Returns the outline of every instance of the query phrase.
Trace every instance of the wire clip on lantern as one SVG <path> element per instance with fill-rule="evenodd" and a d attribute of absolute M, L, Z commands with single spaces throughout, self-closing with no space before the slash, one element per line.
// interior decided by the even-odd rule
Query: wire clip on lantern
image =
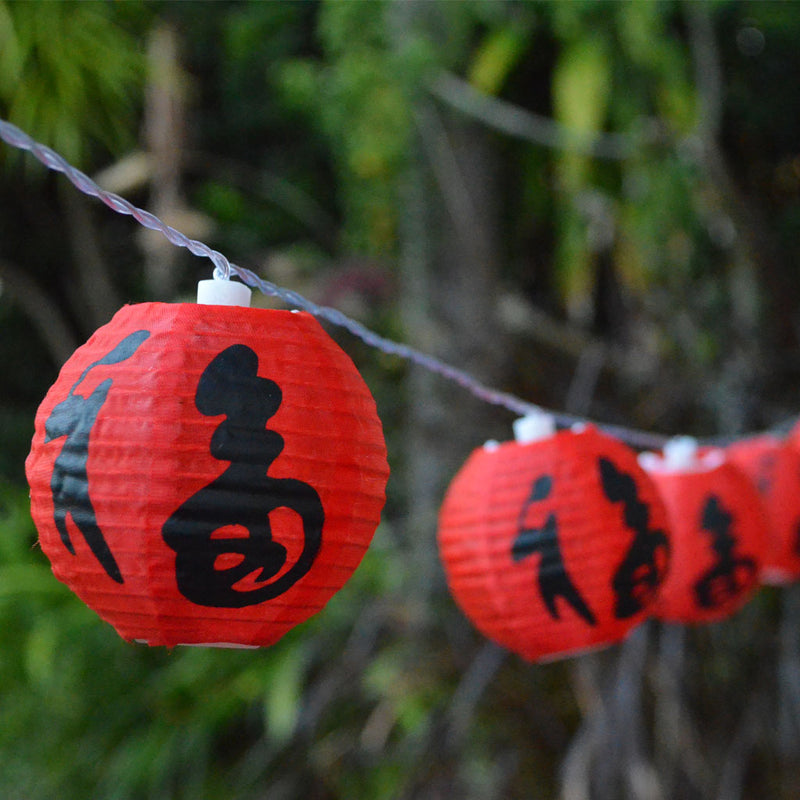
<path fill-rule="evenodd" d="M 379 522 L 388 474 L 385 443 L 374 400 L 351 360 L 308 313 L 248 308 L 250 289 L 234 281 L 201 281 L 198 304 L 143 303 L 124 307 L 66 362 L 37 412 L 32 447 L 26 463 L 34 520 L 55 574 L 126 639 L 161 645 L 266 646 L 321 609 L 357 568 Z"/>
<path fill-rule="evenodd" d="M 766 512 L 758 492 L 748 477 L 726 459 L 724 451 L 716 448 L 699 450 L 696 441 L 688 437 L 680 437 L 665 445 L 663 456 L 644 452 L 639 460 L 655 483 L 666 506 L 671 531 L 672 557 L 667 577 L 659 590 L 653 615 L 665 622 L 700 623 L 722 620 L 741 608 L 759 584 L 759 574 L 767 537 Z"/>
<path fill-rule="evenodd" d="M 440 513 L 438 539 L 448 583 L 456 601 L 483 634 L 532 662 L 566 656 L 618 641 L 647 616 L 667 569 L 670 549 L 666 513 L 655 487 L 628 447 L 588 425 L 555 433 L 551 417 L 535 415 L 516 421 L 516 442 L 489 443 L 474 451 L 450 485 Z"/>
<path fill-rule="evenodd" d="M 749 476 L 762 498 L 767 518 L 768 532 L 760 581 L 766 584 L 780 586 L 788 584 L 800 578 L 800 453 L 781 439 L 771 435 L 763 435 L 737 441 L 726 448 L 727 457 Z"/>

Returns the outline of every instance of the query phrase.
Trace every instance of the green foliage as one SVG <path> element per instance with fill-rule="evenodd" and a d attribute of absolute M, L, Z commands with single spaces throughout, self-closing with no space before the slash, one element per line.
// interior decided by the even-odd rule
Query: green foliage
<path fill-rule="evenodd" d="M 611 93 L 611 59 L 608 44 L 601 35 L 582 37 L 564 46 L 554 70 L 552 84 L 554 117 L 566 128 L 578 134 L 594 134 L 603 130 Z M 576 162 L 572 160 L 573 168 L 565 167 L 563 178 L 564 189 L 573 191 L 585 181 L 585 172 L 579 169 Z"/>
<path fill-rule="evenodd" d="M 0 105 L 6 117 L 36 138 L 47 143 L 74 163 L 83 164 L 92 139 L 115 151 L 132 143 L 131 127 L 136 111 L 134 99 L 142 78 L 143 58 L 135 38 L 115 22 L 112 9 L 107 4 L 67 2 L 51 3 L 29 2 L 8 2 L 0 2 Z"/>
<path fill-rule="evenodd" d="M 530 30 L 528 21 L 516 18 L 488 32 L 473 55 L 468 72 L 468 79 L 476 88 L 487 94 L 495 95 L 501 90 L 509 75 L 528 49 L 530 42 Z"/>
<path fill-rule="evenodd" d="M 581 37 L 565 45 L 553 72 L 552 87 L 554 118 L 563 125 L 568 136 L 589 141 L 597 134 L 603 131 L 611 95 L 611 59 L 608 44 L 601 35 Z M 577 317 L 584 316 L 591 299 L 594 260 L 585 230 L 584 218 L 577 202 L 577 196 L 589 182 L 593 161 L 587 154 L 567 148 L 557 155 L 556 172 L 558 197 L 561 201 L 559 248 L 556 255 L 559 283 L 568 309 Z"/>
<path fill-rule="evenodd" d="M 329 140 L 335 157 L 345 223 L 342 233 L 342 245 L 345 249 L 375 255 L 392 253 L 396 241 L 397 223 L 398 181 L 404 167 L 411 134 L 411 111 L 403 80 L 403 65 L 387 54 L 388 44 L 385 23 L 386 5 L 382 3 L 327 2 L 322 5 L 319 18 L 319 37 L 328 62 L 324 65 L 313 59 L 291 60 L 282 69 L 279 85 L 286 102 L 303 111 Z"/>
<path fill-rule="evenodd" d="M 627 91 L 617 93 L 615 99 L 617 124 L 624 126 L 635 124 L 637 115 L 653 113 L 677 135 L 688 135 L 698 123 L 698 101 L 686 42 L 677 37 L 670 28 L 674 18 L 675 8 L 666 3 L 647 3 L 627 2 L 618 4 L 614 18 L 621 53 L 625 56 L 618 65 L 619 80 Z M 629 91 L 632 85 L 636 91 Z"/>

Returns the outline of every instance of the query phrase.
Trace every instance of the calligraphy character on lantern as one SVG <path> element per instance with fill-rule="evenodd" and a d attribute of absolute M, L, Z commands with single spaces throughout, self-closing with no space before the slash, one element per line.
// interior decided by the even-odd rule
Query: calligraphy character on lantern
<path fill-rule="evenodd" d="M 578 591 L 567 572 L 558 539 L 558 523 L 554 513 L 549 513 L 543 527 L 526 527 L 526 518 L 531 506 L 547 498 L 552 491 L 552 477 L 545 475 L 535 480 L 529 496 L 519 514 L 517 528 L 517 535 L 512 546 L 512 557 L 516 562 L 534 553 L 539 553 L 538 582 L 540 594 L 551 616 L 556 619 L 561 618 L 555 600 L 561 596 L 589 625 L 596 625 L 596 618 Z"/>
<path fill-rule="evenodd" d="M 87 397 L 76 394 L 77 388 L 95 367 L 116 364 L 131 358 L 142 342 L 150 336 L 149 331 L 141 330 L 128 335 L 105 356 L 86 367 L 70 390 L 66 398 L 55 406 L 45 422 L 45 443 L 66 436 L 61 450 L 54 463 L 51 481 L 55 524 L 64 545 L 74 556 L 75 550 L 69 534 L 67 519 L 70 515 L 94 555 L 110 577 L 119 584 L 124 582 L 118 565 L 98 525 L 89 490 L 88 464 L 90 435 L 113 383 L 113 378 L 104 379 Z"/>
<path fill-rule="evenodd" d="M 625 524 L 634 532 L 634 539 L 624 559 L 615 573 L 612 583 L 616 596 L 615 617 L 622 619 L 635 615 L 651 601 L 665 574 L 669 551 L 668 539 L 663 530 L 650 530 L 650 512 L 648 506 L 639 499 L 635 480 L 629 475 L 621 471 L 607 458 L 599 458 L 599 468 L 604 492 L 609 501 L 623 503 Z"/>
<path fill-rule="evenodd" d="M 256 604 L 284 593 L 309 571 L 321 546 L 324 510 L 315 488 L 295 479 L 273 478 L 266 473 L 283 448 L 283 437 L 265 426 L 281 405 L 282 393 L 276 382 L 257 376 L 258 355 L 246 345 L 232 345 L 217 355 L 202 372 L 194 400 L 199 411 L 206 416 L 226 415 L 211 437 L 210 452 L 214 458 L 231 462 L 222 474 L 183 503 L 163 525 L 162 537 L 176 553 L 176 577 L 179 590 L 189 600 L 203 606 L 235 608 Z M 298 513 L 303 523 L 303 547 L 294 564 L 279 576 L 287 561 L 287 547 L 273 539 L 269 513 L 283 507 Z M 248 536 L 214 536 L 215 532 L 232 525 L 246 529 Z M 242 590 L 235 585 L 251 574 L 258 587 Z M 228 566 L 221 566 L 220 556 L 228 557 Z"/>
<path fill-rule="evenodd" d="M 715 564 L 695 583 L 695 594 L 699 605 L 704 608 L 713 608 L 738 595 L 755 580 L 757 569 L 755 560 L 745 556 L 739 556 L 734 553 L 737 541 L 731 531 L 733 520 L 732 516 L 721 504 L 718 497 L 711 495 L 704 507 L 702 517 L 702 529 L 711 535 L 711 546 L 717 558 Z"/>

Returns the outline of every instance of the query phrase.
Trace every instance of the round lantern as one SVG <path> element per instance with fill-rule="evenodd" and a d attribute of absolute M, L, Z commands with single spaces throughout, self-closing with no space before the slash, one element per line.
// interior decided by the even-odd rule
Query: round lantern
<path fill-rule="evenodd" d="M 728 458 L 745 472 L 754 483 L 763 501 L 768 523 L 768 531 L 761 575 L 763 584 L 784 585 L 800 578 L 800 453 L 774 436 L 764 435 L 737 442 L 726 448 Z"/>
<path fill-rule="evenodd" d="M 33 517 L 55 574 L 126 639 L 155 645 L 200 644 L 227 646 L 266 646 L 322 608 L 358 566 L 379 521 L 388 473 L 384 440 L 373 398 L 350 359 L 309 314 L 221 305 L 147 303 L 124 307 L 66 362 L 37 412 L 31 452 L 26 463 Z"/>
<path fill-rule="evenodd" d="M 699 452 L 693 439 L 671 441 L 663 457 L 650 453 L 642 454 L 640 461 L 656 484 L 667 509 L 671 533 L 672 555 L 667 577 L 659 590 L 653 615 L 664 621 L 686 623 L 717 621 L 728 617 L 743 605 L 759 583 L 759 574 L 767 536 L 766 513 L 759 495 L 749 478 L 739 469 L 726 460 L 723 450 L 712 449 Z"/>
<path fill-rule="evenodd" d="M 488 444 L 474 451 L 450 485 L 440 513 L 438 541 L 448 583 L 457 603 L 483 634 L 532 661 L 569 655 L 618 641 L 648 614 L 667 569 L 669 553 L 666 513 L 655 488 L 629 448 L 590 426 L 577 430 L 538 434 L 530 441 L 525 433 L 520 441 Z"/>

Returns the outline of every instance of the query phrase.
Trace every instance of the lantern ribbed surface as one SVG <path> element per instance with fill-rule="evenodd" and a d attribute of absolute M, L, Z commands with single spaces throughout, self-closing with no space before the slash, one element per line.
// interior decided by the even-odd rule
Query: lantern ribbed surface
<path fill-rule="evenodd" d="M 800 577 L 800 453 L 776 437 L 768 434 L 739 441 L 726 448 L 727 455 L 733 463 L 744 471 L 755 485 L 763 501 L 767 516 L 768 532 L 761 577 L 763 583 L 781 586 L 792 582 Z"/>
<path fill-rule="evenodd" d="M 714 451 L 687 469 L 648 468 L 666 506 L 671 532 L 672 555 L 666 579 L 659 589 L 653 615 L 664 621 L 682 623 L 704 623 L 725 619 L 742 607 L 760 583 L 759 577 L 767 540 L 766 509 L 751 480 L 739 469 L 725 460 L 720 452 Z"/>
<path fill-rule="evenodd" d="M 310 315 L 296 312 L 188 304 L 148 303 L 124 307 L 67 361 L 37 412 L 32 448 L 26 463 L 33 517 L 55 574 L 126 639 L 171 646 L 177 644 L 268 645 L 322 608 L 358 566 L 378 525 L 388 476 L 385 444 L 374 400 L 351 360 Z"/>
<path fill-rule="evenodd" d="M 666 513 L 655 488 L 628 447 L 588 426 L 580 432 L 564 431 L 528 444 L 513 442 L 476 449 L 450 484 L 440 514 L 438 536 L 440 552 L 450 589 L 459 606 L 483 634 L 531 661 L 564 656 L 616 642 L 647 616 L 667 567 L 669 552 Z"/>

